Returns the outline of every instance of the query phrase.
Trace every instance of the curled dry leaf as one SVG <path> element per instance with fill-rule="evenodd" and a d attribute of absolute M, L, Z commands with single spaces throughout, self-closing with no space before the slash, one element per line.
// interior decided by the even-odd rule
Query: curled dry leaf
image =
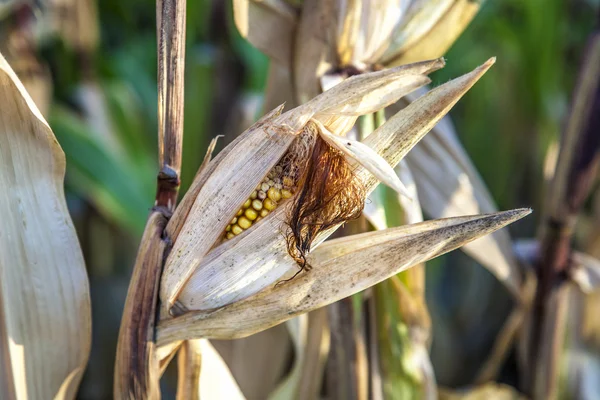
<path fill-rule="evenodd" d="M 89 290 L 82 253 L 64 200 L 63 183 L 65 171 L 65 157 L 51 130 L 21 83 L 4 58 L 0 54 L 0 97 L 2 101 L 0 112 L 0 184 L 4 191 L 0 198 L 0 211 L 3 216 L 3 226 L 0 235 L 0 354 L 2 364 L 0 398 L 73 398 L 75 394 L 88 358 L 91 338 L 91 322 Z"/>
<path fill-rule="evenodd" d="M 486 215 L 451 218 L 432 221 L 337 239 L 325 243 L 309 255 L 313 270 L 309 273 L 300 275 L 289 283 L 270 287 L 258 294 L 215 311 L 201 312 L 189 312 L 179 317 L 163 321 L 157 326 L 157 344 L 161 346 L 177 340 L 199 337 L 220 338 L 233 338 L 246 336 L 278 324 L 295 316 L 327 305 L 365 289 L 417 264 L 452 250 L 478 237 L 496 230 L 530 213 L 528 208 Z"/>

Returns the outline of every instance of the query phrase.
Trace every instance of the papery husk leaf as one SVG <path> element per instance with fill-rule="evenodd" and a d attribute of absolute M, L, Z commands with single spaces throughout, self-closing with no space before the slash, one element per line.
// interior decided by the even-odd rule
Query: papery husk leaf
<path fill-rule="evenodd" d="M 331 133 L 319 123 L 319 133 L 324 140 L 331 146 L 344 153 L 349 160 L 351 164 L 358 164 L 366 169 L 380 181 L 402 195 L 410 198 L 410 194 L 391 166 L 372 149 L 358 141 L 338 136 Z"/>
<path fill-rule="evenodd" d="M 297 20 L 296 11 L 284 1 L 276 0 L 259 1 L 255 0 L 233 0 L 233 13 L 236 26 L 242 37 L 278 63 L 289 68 L 292 61 L 291 55 Z"/>
<path fill-rule="evenodd" d="M 181 311 L 214 309 L 247 297 L 273 284 L 285 274 L 298 268 L 295 260 L 288 255 L 286 243 L 281 234 L 285 231 L 286 207 L 279 207 L 266 218 L 248 230 L 212 250 L 200 263 L 177 297 L 178 305 Z M 377 151 L 390 165 L 395 166 L 406 154 L 450 109 L 460 98 L 485 72 L 493 64 L 493 59 L 468 74 L 453 80 L 435 89 L 402 110 L 362 142 Z M 364 182 L 367 193 L 375 189 L 379 181 L 363 168 L 356 168 L 356 174 Z M 342 98 L 348 97 L 344 85 L 352 89 L 356 96 L 360 96 L 355 81 L 348 79 L 321 96 L 329 95 L 336 90 Z M 311 244 L 314 249 L 338 227 L 334 227 L 321 235 Z M 300 115 L 302 106 L 288 113 L 295 115 L 296 120 L 306 119 L 306 115 Z M 188 245 L 198 246 L 197 241 L 205 238 L 196 239 L 190 233 Z M 177 268 L 188 267 L 178 259 Z M 211 221 L 211 214 L 198 216 Z M 213 231 L 220 223 L 211 222 Z M 230 219 L 225 218 L 221 223 L 226 224 Z M 314 109 L 314 105 L 306 104 L 310 109 Z M 166 270 L 170 268 L 168 259 Z M 277 118 L 282 119 L 287 113 Z M 316 104 L 322 100 L 315 99 Z M 366 77 L 372 74 L 366 74 L 361 77 Z M 243 170 L 237 175 L 243 175 Z M 366 80 L 367 85 L 372 83 Z M 174 257 L 172 251 L 170 258 Z"/>
<path fill-rule="evenodd" d="M 216 349 L 227 365 L 238 385 L 246 397 L 252 399 L 266 399 L 281 380 L 284 375 L 289 371 L 290 361 L 293 351 L 293 344 L 287 329 L 283 324 L 242 339 L 221 341 L 217 340 L 211 341 L 212 346 Z"/>
<path fill-rule="evenodd" d="M 396 28 L 387 44 L 386 49 L 380 60 L 384 65 L 396 58 L 407 49 L 413 46 L 418 42 L 442 19 L 444 15 L 457 0 L 413 0 L 408 8 L 402 22 Z M 444 53 L 439 53 L 439 57 Z"/>
<path fill-rule="evenodd" d="M 0 359 L 3 385 L 0 389 L 0 397 L 73 399 L 88 359 L 91 341 L 91 317 L 89 289 L 82 253 L 66 206 L 63 189 L 65 169 L 65 156 L 48 125 L 21 83 L 4 58 L 0 55 L 0 145 L 0 184 L 5 195 L 0 196 L 0 210 L 3 215 L 3 226 L 0 235 L 0 303 L 2 320 L 0 324 Z"/>
<path fill-rule="evenodd" d="M 445 59 L 440 58 L 431 60 L 414 63 L 371 73 L 353 76 L 334 86 L 307 104 L 311 104 L 318 117 L 323 115 L 346 116 L 358 116 L 375 112 L 392 104 L 405 95 L 430 82 L 427 75 L 445 66 Z M 354 88 L 362 88 L 359 92 Z"/>
<path fill-rule="evenodd" d="M 192 374 L 191 378 L 197 379 L 193 387 L 188 387 L 186 392 L 178 383 L 177 392 L 177 399 L 185 400 L 192 399 L 216 399 L 239 400 L 245 400 L 245 397 L 226 364 L 218 353 L 208 340 L 200 339 L 196 340 L 186 341 L 190 358 L 188 357 L 190 370 L 186 370 Z M 191 383 L 191 380 L 185 380 L 186 382 Z"/>
<path fill-rule="evenodd" d="M 351 65 L 354 58 L 355 45 L 359 35 L 362 15 L 361 14 L 363 3 L 361 0 L 349 0 L 344 2 L 344 8 L 339 22 L 337 42 L 336 46 L 338 55 L 338 63 L 343 66 L 347 65 Z"/>
<path fill-rule="evenodd" d="M 435 6 L 440 3 L 451 3 L 450 7 L 446 9 L 446 11 L 434 24 L 430 25 L 430 29 L 421 36 L 417 35 L 419 29 L 426 25 L 415 25 L 420 28 L 411 32 L 414 39 L 413 41 L 409 40 L 404 41 L 402 46 L 395 48 L 390 48 L 384 57 L 383 62 L 386 66 L 391 66 L 400 65 L 420 60 L 444 55 L 468 25 L 477 13 L 483 1 L 463 0 L 454 0 L 450 1 L 446 0 L 424 0 Z M 435 14 L 431 13 L 424 17 L 433 22 L 432 16 Z"/>
<path fill-rule="evenodd" d="M 256 295 L 212 312 L 190 312 L 176 318 L 164 321 L 158 325 L 157 340 L 159 346 L 177 340 L 199 337 L 222 338 L 234 338 L 246 336 L 273 326 L 300 314 L 319 308 L 363 290 L 412 266 L 452 250 L 478 237 L 498 229 L 530 213 L 530 209 L 520 209 L 493 214 L 437 220 L 332 240 L 309 254 L 309 262 L 314 267 L 310 272 L 298 276 L 288 283 L 269 287 Z"/>
<path fill-rule="evenodd" d="M 419 200 L 426 213 L 435 219 L 475 213 L 489 213 L 497 210 L 489 192 L 460 143 L 450 121 L 442 119 L 422 141 L 407 155 L 406 160 L 412 171 L 420 195 Z M 510 238 L 507 231 L 500 231 L 469 244 L 462 249 L 494 274 L 510 291 L 518 300 L 521 283 L 521 275 L 510 245 Z M 413 95 L 407 98 L 415 102 Z"/>
<path fill-rule="evenodd" d="M 390 165 L 395 166 L 436 124 L 452 107 L 485 73 L 495 62 L 495 58 L 491 58 L 485 63 L 471 72 L 438 87 L 418 99 L 392 117 L 383 125 L 377 129 L 362 142 L 377 151 Z M 368 179 L 368 185 L 374 186 L 374 178 Z"/>

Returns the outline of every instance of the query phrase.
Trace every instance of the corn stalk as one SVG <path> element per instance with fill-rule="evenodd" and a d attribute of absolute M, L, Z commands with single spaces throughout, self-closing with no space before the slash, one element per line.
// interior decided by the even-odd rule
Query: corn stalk
<path fill-rule="evenodd" d="M 186 5 L 185 0 L 157 0 L 158 72 L 159 163 L 160 167 L 157 179 L 157 190 L 155 204 L 150 214 L 138 252 L 124 310 L 119 337 L 115 367 L 114 395 L 116 399 L 135 398 L 160 399 L 159 381 L 160 373 L 159 360 L 154 343 L 154 335 L 158 306 L 158 291 L 163 264 L 169 244 L 165 239 L 164 229 L 176 206 L 180 180 L 183 128 L 183 114 L 185 50 L 185 27 Z"/>
<path fill-rule="evenodd" d="M 549 204 L 540 240 L 540 251 L 535 267 L 538 280 L 538 285 L 534 301 L 529 338 L 529 349 L 527 369 L 531 375 L 526 374 L 525 382 L 532 382 L 527 388 L 528 393 L 535 399 L 552 399 L 558 396 L 558 371 L 565 327 L 567 304 L 566 286 L 573 274 L 574 259 L 571 243 L 577 218 L 594 183 L 600 160 L 600 137 L 598 133 L 600 126 L 600 33 L 597 29 L 591 36 L 588 44 L 573 101 L 570 117 L 562 139 L 555 173 L 548 196 Z"/>

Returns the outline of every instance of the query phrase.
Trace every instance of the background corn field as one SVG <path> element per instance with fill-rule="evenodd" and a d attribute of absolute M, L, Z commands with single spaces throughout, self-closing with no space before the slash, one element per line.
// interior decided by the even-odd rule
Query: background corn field
<path fill-rule="evenodd" d="M 0 5 L 0 49 L 30 90 L 64 150 L 67 160 L 66 191 L 68 204 L 84 253 L 91 287 L 93 331 L 92 352 L 78 397 L 82 399 L 111 399 L 115 348 L 131 269 L 155 191 L 157 109 L 155 1 L 85 0 L 74 1 L 62 0 L 52 7 L 21 7 L 4 14 Z M 548 160 L 556 153 L 560 132 L 564 125 L 587 37 L 597 23 L 600 3 L 596 0 L 488 0 L 446 56 L 447 66 L 432 75 L 434 87 L 466 72 L 492 55 L 498 59 L 492 76 L 479 82 L 450 113 L 460 139 L 500 209 L 527 207 L 542 211 L 545 196 Z M 228 143 L 260 116 L 270 60 L 241 37 L 234 25 L 230 1 L 201 0 L 188 2 L 184 140 L 181 192 L 185 193 L 200 164 L 210 141 L 215 135 L 225 135 L 217 150 Z M 426 298 L 432 322 L 431 358 L 439 386 L 457 388 L 473 383 L 514 303 L 504 287 L 485 269 L 461 252 L 454 252 L 426 263 Z M 288 333 L 283 325 L 250 338 L 236 341 L 214 341 L 248 399 L 265 399 L 292 367 L 294 350 Z M 575 229 L 575 248 L 600 259 L 600 196 L 596 184 Z M 535 237 L 542 213 L 538 212 L 508 228 L 515 239 Z M 516 354 L 512 351 L 500 369 L 498 382 L 518 385 Z M 162 381 L 164 398 L 174 398 L 177 371 L 173 367 Z M 401 217 L 388 210 L 386 215 L 391 224 L 401 223 Z M 600 366 L 595 358 L 596 385 L 600 385 Z M 600 307 L 600 297 L 596 294 L 590 305 Z"/>

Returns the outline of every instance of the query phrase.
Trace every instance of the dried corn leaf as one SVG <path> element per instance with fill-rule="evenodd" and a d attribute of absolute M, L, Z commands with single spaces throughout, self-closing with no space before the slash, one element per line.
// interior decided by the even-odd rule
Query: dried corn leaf
<path fill-rule="evenodd" d="M 3 378 L 12 375 L 12 382 L 5 382 L 10 386 L 2 386 L 2 398 L 10 398 L 11 386 L 17 398 L 74 398 L 90 351 L 91 327 L 89 288 L 83 259 L 76 235 L 66 207 L 62 185 L 65 171 L 65 157 L 51 130 L 5 59 L 0 54 L 0 97 L 2 101 L 0 112 L 0 184 L 4 189 L 4 195 L 0 196 L 0 210 L 3 215 L 3 227 L 0 236 L 0 303 L 3 319 L 0 324 L 0 341 L 5 351 L 0 351 Z"/>
<path fill-rule="evenodd" d="M 289 68 L 291 64 L 291 54 L 297 19 L 295 9 L 282 0 L 233 0 L 233 11 L 235 23 L 241 35 L 256 47 L 278 63 Z"/>
<path fill-rule="evenodd" d="M 314 267 L 310 273 L 302 274 L 286 284 L 270 287 L 256 295 L 212 312 L 191 312 L 159 323 L 157 330 L 157 341 L 159 346 L 178 340 L 201 337 L 222 338 L 243 337 L 273 326 L 300 314 L 319 308 L 365 289 L 417 264 L 450 251 L 478 237 L 496 230 L 530 213 L 530 209 L 520 209 L 493 214 L 436 220 L 333 240 L 325 244 L 309 255 L 309 261 Z"/>
<path fill-rule="evenodd" d="M 407 155 L 406 160 L 415 178 L 421 205 L 426 213 L 434 218 L 442 218 L 460 215 L 493 212 L 497 209 L 486 187 L 459 141 L 450 120 L 444 119 Z M 511 249 L 510 238 L 507 231 L 501 231 L 468 244 L 462 249 L 493 273 L 511 292 L 518 299 L 521 284 L 521 274 Z M 410 100 L 415 101 L 413 96 Z"/>
<path fill-rule="evenodd" d="M 216 349 L 228 366 L 235 380 L 246 397 L 252 399 L 266 399 L 289 369 L 289 362 L 294 348 L 286 326 L 280 325 L 245 338 L 234 340 L 215 340 L 211 341 L 212 346 Z"/>
<path fill-rule="evenodd" d="M 246 398 L 243 394 L 227 365 L 208 340 L 198 339 L 183 342 L 178 352 L 177 400 L 223 399 L 243 400 Z"/>
<path fill-rule="evenodd" d="M 423 0 L 414 3 L 423 3 L 434 8 L 427 13 L 419 12 L 412 19 L 407 16 L 408 24 L 414 28 L 410 29 L 403 29 L 402 36 L 404 40 L 400 41 L 400 46 L 391 47 L 384 56 L 384 64 L 390 66 L 406 64 L 418 60 L 443 56 L 468 25 L 479 10 L 482 1 L 464 0 Z M 441 16 L 439 11 L 444 11 Z M 407 14 L 411 13 L 410 8 Z"/>

